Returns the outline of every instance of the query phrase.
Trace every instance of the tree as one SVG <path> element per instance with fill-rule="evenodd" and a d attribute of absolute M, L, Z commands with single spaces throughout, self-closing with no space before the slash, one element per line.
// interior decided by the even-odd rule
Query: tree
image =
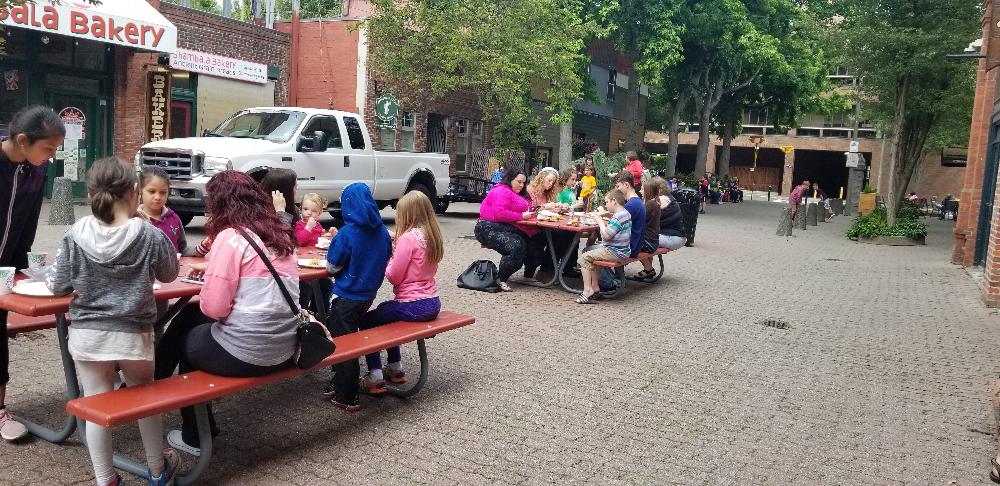
<path fill-rule="evenodd" d="M 342 14 L 342 0 L 300 0 L 300 18 L 305 19 L 312 19 L 338 17 Z M 292 7 L 292 0 L 277 0 L 275 4 L 275 17 L 282 20 L 287 20 L 291 19 Z"/>
<path fill-rule="evenodd" d="M 190 0 L 189 2 L 190 8 L 221 16 L 222 10 L 220 4 L 215 1 L 217 0 Z M 179 5 L 183 5 L 184 0 L 162 0 L 168 3 Z"/>
<path fill-rule="evenodd" d="M 543 82 L 552 124 L 558 124 L 571 119 L 574 103 L 582 97 L 584 84 L 579 67 L 585 61 L 584 42 L 595 30 L 581 18 L 581 4 L 576 0 L 517 0 L 490 2 L 467 2 L 460 0 L 445 0 L 402 2 L 391 0 L 374 0 L 375 13 L 363 22 L 362 27 L 368 30 L 369 68 L 384 88 L 400 96 L 406 104 L 423 100 L 437 100 L 456 92 L 467 91 L 475 94 L 487 120 L 494 123 L 494 144 L 501 148 L 512 149 L 537 140 L 539 122 L 532 109 L 532 83 Z"/>
<path fill-rule="evenodd" d="M 884 198 L 887 210 L 887 224 L 894 227 L 899 208 L 913 174 L 930 149 L 963 144 L 967 141 L 975 80 L 975 64 L 949 61 L 944 55 L 960 51 L 981 33 L 981 9 L 976 3 L 963 0 L 835 0 L 830 3 L 838 17 L 832 17 L 830 23 L 839 39 L 840 53 L 844 66 L 861 79 L 859 95 L 866 100 L 865 115 L 882 128 L 892 134 L 892 156 L 889 162 L 889 192 Z"/>

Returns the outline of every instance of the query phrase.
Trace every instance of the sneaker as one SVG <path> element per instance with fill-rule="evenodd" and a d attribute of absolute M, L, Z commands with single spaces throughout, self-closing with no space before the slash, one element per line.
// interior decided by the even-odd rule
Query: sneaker
<path fill-rule="evenodd" d="M 164 450 L 164 466 L 159 477 L 154 478 L 151 471 L 148 471 L 148 477 L 151 486 L 169 486 L 173 485 L 175 477 L 179 468 L 181 461 L 179 454 L 173 449 L 168 448 Z"/>
<path fill-rule="evenodd" d="M 15 441 L 24 438 L 28 433 L 26 427 L 9 413 L 9 412 L 5 407 L 0 410 L 0 437 L 7 441 Z"/>
<path fill-rule="evenodd" d="M 188 444 L 184 441 L 182 431 L 180 430 L 171 430 L 167 435 L 167 441 L 170 446 L 175 449 L 193 456 L 200 456 L 200 448 Z"/>
<path fill-rule="evenodd" d="M 332 405 L 347 412 L 351 413 L 355 413 L 361 411 L 362 407 L 358 401 L 351 403 L 345 403 L 338 401 L 335 395 L 328 400 Z"/>
<path fill-rule="evenodd" d="M 115 479 L 105 485 L 106 486 L 122 486 L 125 484 L 124 483 L 120 475 L 116 475 Z"/>
<path fill-rule="evenodd" d="M 406 375 L 404 371 L 400 370 L 384 369 L 383 373 L 387 381 L 391 383 L 397 384 L 401 384 L 406 383 Z"/>
<path fill-rule="evenodd" d="M 381 395 L 387 393 L 386 384 L 385 380 L 372 381 L 369 375 L 366 375 L 359 379 L 359 387 L 362 392 L 372 395 Z"/>

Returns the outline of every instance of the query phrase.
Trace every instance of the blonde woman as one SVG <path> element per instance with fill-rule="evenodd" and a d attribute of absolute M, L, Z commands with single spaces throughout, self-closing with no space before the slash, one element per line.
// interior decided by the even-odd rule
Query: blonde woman
<path fill-rule="evenodd" d="M 561 189 L 559 182 L 559 172 L 555 169 L 551 167 L 545 167 L 539 171 L 530 183 L 527 189 L 533 207 L 538 207 L 542 208 L 551 207 L 556 202 Z"/>
<path fill-rule="evenodd" d="M 366 313 L 361 322 L 360 329 L 369 329 L 397 321 L 424 322 L 435 319 L 440 311 L 441 305 L 435 279 L 438 266 L 444 255 L 443 240 L 440 228 L 436 220 L 433 206 L 427 196 L 418 191 L 412 191 L 399 200 L 396 210 L 396 230 L 393 240 L 393 252 L 384 274 L 393 287 L 395 299 L 381 303 L 373 310 Z M 362 381 L 361 390 L 374 395 L 386 393 L 386 380 L 395 383 L 406 383 L 406 377 L 401 365 L 400 347 L 387 349 L 389 367 L 383 372 L 380 351 L 367 355 L 368 375 Z"/>

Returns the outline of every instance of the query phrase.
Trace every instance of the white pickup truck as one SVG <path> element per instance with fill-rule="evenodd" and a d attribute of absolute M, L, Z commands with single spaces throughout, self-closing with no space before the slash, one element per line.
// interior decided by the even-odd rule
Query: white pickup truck
<path fill-rule="evenodd" d="M 314 192 L 330 200 L 330 214 L 338 217 L 340 193 L 348 185 L 355 182 L 367 183 L 381 209 L 394 204 L 405 193 L 414 190 L 424 192 L 435 204 L 447 204 L 437 199 L 448 192 L 450 159 L 447 154 L 374 151 L 362 117 L 354 113 L 306 108 L 269 107 L 241 110 L 202 137 L 159 140 L 144 145 L 136 156 L 136 167 L 156 166 L 167 172 L 171 179 L 170 206 L 186 225 L 194 216 L 205 214 L 204 189 L 211 175 L 230 168 L 244 172 L 259 180 L 271 169 L 282 168 L 295 170 L 298 180 L 298 195 Z"/>

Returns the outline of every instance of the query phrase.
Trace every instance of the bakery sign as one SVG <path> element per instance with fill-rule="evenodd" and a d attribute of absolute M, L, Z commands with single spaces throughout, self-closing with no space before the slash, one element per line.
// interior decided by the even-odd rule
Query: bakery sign
<path fill-rule="evenodd" d="M 260 84 L 265 84 L 268 80 L 267 65 L 208 53 L 179 48 L 170 55 L 170 67 L 174 69 L 199 73 L 211 76 L 227 78 Z"/>
<path fill-rule="evenodd" d="M 169 123 L 171 91 L 170 74 L 166 72 L 149 72 L 147 96 L 147 123 L 148 131 L 146 137 L 148 141 L 159 141 L 169 137 Z"/>
<path fill-rule="evenodd" d="M 5 5 L 0 9 L 0 24 L 9 27 L 21 28 L 91 40 L 158 52 L 173 52 L 176 48 L 177 28 L 145 1 L 125 0 L 102 0 L 96 5 L 80 0 L 38 0 L 34 2 L 0 2 Z"/>

